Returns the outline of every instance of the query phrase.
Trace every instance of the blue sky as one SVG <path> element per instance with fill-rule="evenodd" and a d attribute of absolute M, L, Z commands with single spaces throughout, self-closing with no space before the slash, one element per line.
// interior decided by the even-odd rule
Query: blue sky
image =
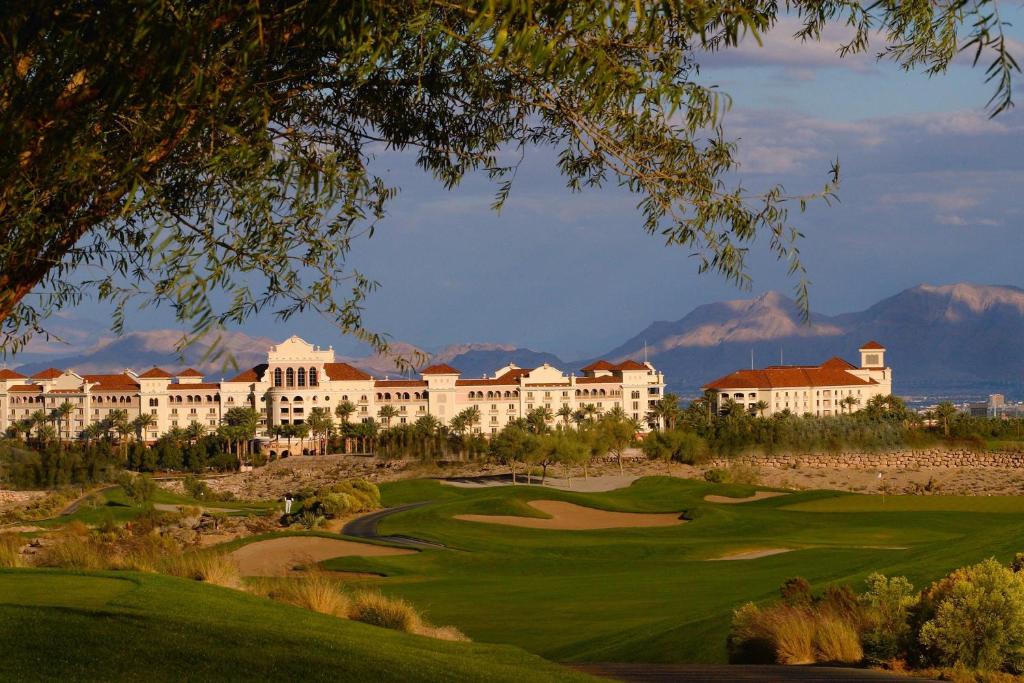
<path fill-rule="evenodd" d="M 982 109 L 991 92 L 981 70 L 956 63 L 946 75 L 929 78 L 863 57 L 841 60 L 832 53 L 843 33 L 829 30 L 820 45 L 802 45 L 790 37 L 793 25 L 785 21 L 758 46 L 748 39 L 738 51 L 706 59 L 701 79 L 718 85 L 735 99 L 725 130 L 739 139 L 744 181 L 755 187 L 781 181 L 792 194 L 815 191 L 824 183 L 831 159 L 839 157 L 844 172 L 839 205 L 814 208 L 794 220 L 807 236 L 801 246 L 812 284 L 812 307 L 827 314 L 856 310 L 922 281 L 937 284 L 961 281 L 1021 286 L 1022 218 L 1024 187 L 1024 113 L 1011 112 L 989 122 Z M 613 187 L 571 195 L 556 172 L 549 150 L 530 150 L 505 209 L 498 215 L 489 209 L 495 187 L 482 177 L 471 177 L 451 193 L 411 166 L 406 156 L 382 153 L 375 162 L 401 191 L 373 238 L 357 245 L 351 262 L 383 285 L 368 303 L 366 321 L 372 329 L 426 348 L 465 342 L 514 343 L 573 359 L 606 351 L 655 320 L 676 319 L 703 303 L 776 289 L 790 294 L 793 284 L 783 268 L 756 246 L 750 259 L 753 293 L 739 291 L 713 274 L 700 276 L 686 250 L 666 247 L 643 232 L 633 197 Z M 312 316 L 283 328 L 269 317 L 253 319 L 244 332 L 278 338 L 296 331 L 316 343 L 352 349 L 327 322 Z M 167 311 L 140 311 L 129 316 L 129 330 L 174 326 Z M 72 319 L 105 319 L 103 308 L 87 303 Z"/>

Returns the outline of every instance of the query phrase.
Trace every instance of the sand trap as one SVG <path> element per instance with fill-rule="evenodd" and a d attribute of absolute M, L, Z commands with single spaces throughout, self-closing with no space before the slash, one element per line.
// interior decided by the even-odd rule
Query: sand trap
<path fill-rule="evenodd" d="M 566 502 L 547 500 L 529 501 L 530 506 L 552 516 L 548 518 L 534 518 L 515 516 L 483 515 L 456 515 L 455 519 L 530 528 L 560 530 L 589 530 L 619 528 L 658 527 L 682 524 L 686 521 L 680 518 L 680 513 L 663 513 L 655 514 L 614 512 L 585 507 Z"/>
<path fill-rule="evenodd" d="M 793 551 L 795 549 L 789 548 L 764 548 L 758 549 L 739 551 L 731 553 L 715 558 L 709 558 L 709 561 L 752 560 Z"/>
<path fill-rule="evenodd" d="M 703 498 L 708 502 L 722 504 L 736 504 L 752 502 L 790 494 L 784 492 L 758 491 L 751 496 L 739 498 L 717 495 L 708 495 Z"/>
<path fill-rule="evenodd" d="M 355 542 L 346 540 L 306 536 L 292 536 L 270 539 L 249 544 L 229 554 L 238 564 L 240 573 L 244 576 L 271 576 L 285 574 L 297 565 L 307 564 L 344 556 L 383 556 L 412 554 L 416 551 Z"/>

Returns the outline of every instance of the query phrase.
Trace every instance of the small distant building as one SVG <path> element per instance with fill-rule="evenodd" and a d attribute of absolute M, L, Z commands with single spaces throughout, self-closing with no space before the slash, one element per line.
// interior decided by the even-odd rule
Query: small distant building
<path fill-rule="evenodd" d="M 856 366 L 839 357 L 834 357 L 817 366 L 789 365 L 770 366 L 762 369 L 739 370 L 706 384 L 702 389 L 715 393 L 719 410 L 727 400 L 732 400 L 750 412 L 768 416 L 788 410 L 793 413 L 828 416 L 852 412 L 861 409 L 871 397 L 892 394 L 892 370 L 885 365 L 885 348 L 877 342 L 871 341 L 860 347 L 860 365 Z"/>

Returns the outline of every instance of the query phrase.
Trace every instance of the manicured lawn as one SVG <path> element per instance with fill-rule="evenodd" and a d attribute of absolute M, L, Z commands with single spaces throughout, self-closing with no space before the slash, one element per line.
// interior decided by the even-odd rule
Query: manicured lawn
<path fill-rule="evenodd" d="M 409 598 L 437 623 L 454 624 L 477 641 L 514 644 L 553 660 L 575 661 L 724 662 L 725 640 L 732 611 L 744 602 L 772 597 L 783 579 L 800 574 L 818 588 L 833 582 L 861 582 L 871 571 L 905 575 L 919 587 L 954 568 L 992 556 L 1007 562 L 1024 544 L 1024 504 L 1021 499 L 917 497 L 860 496 L 824 491 L 796 493 L 749 503 L 726 505 L 704 502 L 707 493 L 744 497 L 756 489 L 652 476 L 617 492 L 578 494 L 525 486 L 460 490 L 431 481 L 396 482 L 382 486 L 386 505 L 429 500 L 438 502 L 384 519 L 380 532 L 421 537 L 448 545 L 451 550 L 426 550 L 410 557 L 342 558 L 324 563 L 331 569 L 385 573 L 387 578 L 365 580 L 387 592 Z M 544 515 L 526 504 L 531 499 L 566 500 L 596 508 L 634 512 L 683 512 L 693 519 L 684 525 L 658 528 L 581 531 L 540 530 L 455 520 L 456 514 Z M 796 551 L 753 560 L 713 562 L 706 561 L 732 551 L 781 547 Z"/>
<path fill-rule="evenodd" d="M 330 617 L 222 588 L 161 576 L 120 573 L 78 574 L 37 569 L 0 570 L 0 632 L 5 656 L 0 657 L 0 680 L 35 681 L 71 680 L 220 681 L 282 680 L 299 681 L 580 681 L 591 680 L 512 647 L 437 641 Z"/>

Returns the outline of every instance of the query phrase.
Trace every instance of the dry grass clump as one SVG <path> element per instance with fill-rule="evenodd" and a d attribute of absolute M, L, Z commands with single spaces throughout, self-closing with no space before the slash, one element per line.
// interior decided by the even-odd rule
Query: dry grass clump
<path fill-rule="evenodd" d="M 21 549 L 24 544 L 18 534 L 10 533 L 0 534 L 0 568 L 11 568 L 23 566 L 23 562 L 21 554 Z"/>
<path fill-rule="evenodd" d="M 159 571 L 169 575 L 213 584 L 236 589 L 241 583 L 237 565 L 228 555 L 212 552 L 187 552 L 163 560 L 159 566 Z"/>
<path fill-rule="evenodd" d="M 349 617 L 350 601 L 348 595 L 341 590 L 336 582 L 320 572 L 311 572 L 306 575 L 277 583 L 268 593 L 269 598 L 321 613 L 345 618 Z"/>
<path fill-rule="evenodd" d="M 864 653 L 859 633 L 848 620 L 828 615 L 819 615 L 816 621 L 816 627 L 813 642 L 816 661 L 830 663 L 854 664 L 863 661 Z"/>
<path fill-rule="evenodd" d="M 452 626 L 434 626 L 423 622 L 416 634 L 440 640 L 458 642 L 470 642 L 471 639 L 456 628 Z"/>
<path fill-rule="evenodd" d="M 39 555 L 37 562 L 40 566 L 85 570 L 106 569 L 109 565 L 108 556 L 99 542 L 89 535 L 76 533 L 77 529 L 73 525 L 69 525 L 62 533 L 52 538 L 50 542 Z"/>
<path fill-rule="evenodd" d="M 389 597 L 377 592 L 368 591 L 355 594 L 349 613 L 350 619 L 377 626 L 402 631 L 408 633 L 417 633 L 422 627 L 422 620 L 419 613 L 414 606 L 402 599 Z"/>

